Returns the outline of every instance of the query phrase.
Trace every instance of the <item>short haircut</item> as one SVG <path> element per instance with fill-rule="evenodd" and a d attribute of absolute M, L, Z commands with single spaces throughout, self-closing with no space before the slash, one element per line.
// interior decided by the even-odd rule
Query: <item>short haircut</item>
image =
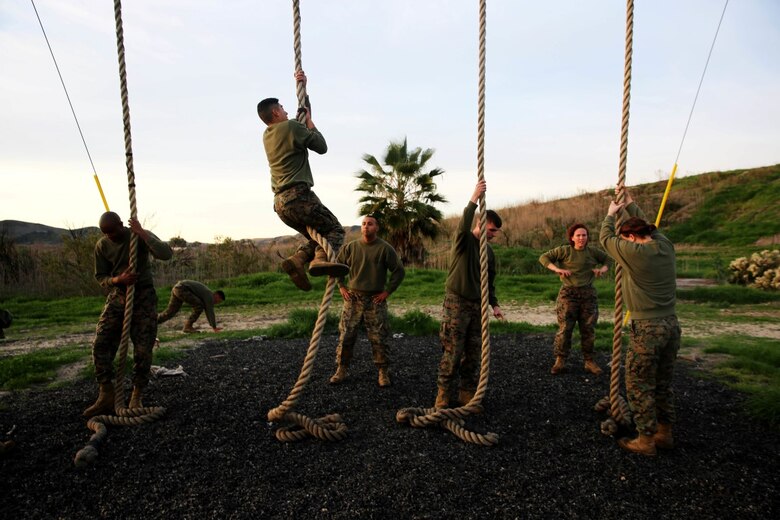
<path fill-rule="evenodd" d="M 225 294 L 222 290 L 218 290 L 214 292 L 214 294 L 219 296 L 222 300 L 223 301 L 225 301 Z"/>
<path fill-rule="evenodd" d="M 629 217 L 620 227 L 619 234 L 626 237 L 632 234 L 643 238 L 652 234 L 657 228 L 654 224 L 649 224 L 644 220 L 638 217 Z"/>
<path fill-rule="evenodd" d="M 278 98 L 266 98 L 259 102 L 257 106 L 257 111 L 260 118 L 263 122 L 267 124 L 271 124 L 273 117 L 272 111 L 278 106 L 279 102 Z"/>
<path fill-rule="evenodd" d="M 580 223 L 573 223 L 567 230 L 567 237 L 569 244 L 573 247 L 574 245 L 573 236 L 575 232 L 579 229 L 584 229 L 589 236 L 590 234 L 588 228 L 584 224 Z"/>
<path fill-rule="evenodd" d="M 488 209 L 486 213 L 486 221 L 493 223 L 499 230 L 502 226 L 502 220 L 500 216 L 493 210 Z"/>

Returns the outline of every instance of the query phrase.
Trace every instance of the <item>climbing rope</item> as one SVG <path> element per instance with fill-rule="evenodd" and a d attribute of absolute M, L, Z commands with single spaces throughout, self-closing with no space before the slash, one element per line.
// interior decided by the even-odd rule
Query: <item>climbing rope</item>
<path fill-rule="evenodd" d="M 74 461 L 79 468 L 92 464 L 98 456 L 97 449 L 107 435 L 106 425 L 125 426 L 132 426 L 156 421 L 164 415 L 166 410 L 162 407 L 151 407 L 129 408 L 125 405 L 124 389 L 126 361 L 131 329 L 135 286 L 130 284 L 126 290 L 126 298 L 123 327 L 119 348 L 119 358 L 114 385 L 115 391 L 115 406 L 116 416 L 102 415 L 91 418 L 87 423 L 87 427 L 94 432 L 87 445 L 76 454 Z M 123 113 L 126 165 L 127 170 L 131 218 L 137 219 L 137 211 L 128 97 L 120 0 L 115 0 L 114 5 L 122 107 Z M 135 272 L 137 261 L 137 246 L 138 238 L 134 232 L 131 236 L 129 256 L 129 270 Z"/>
<path fill-rule="evenodd" d="M 319 309 L 317 319 L 299 377 L 286 400 L 268 412 L 268 421 L 284 424 L 276 430 L 275 435 L 278 440 L 284 442 L 298 441 L 310 437 L 331 441 L 338 441 L 346 437 L 347 427 L 338 414 L 327 415 L 316 420 L 292 411 L 295 406 L 311 376 L 312 369 L 315 361 L 337 280 L 329 276 Z M 302 70 L 299 0 L 293 0 L 294 37 L 295 71 Z M 336 255 L 328 241 L 313 228 L 307 226 L 308 235 L 322 247 L 331 263 L 336 261 Z M 297 84 L 298 107 L 305 107 L 306 91 L 304 83 L 300 81 Z M 301 122 L 305 122 L 305 114 L 299 111 L 298 118 Z"/>
<path fill-rule="evenodd" d="M 615 303 L 612 353 L 610 367 L 610 390 L 608 402 L 604 398 L 594 407 L 598 411 L 605 411 L 608 403 L 610 417 L 601 423 L 601 431 L 606 435 L 613 435 L 617 433 L 618 425 L 627 426 L 631 424 L 630 410 L 624 398 L 619 394 L 620 388 L 620 373 L 622 346 L 623 302 L 622 285 L 622 268 L 618 262 L 615 269 Z M 624 73 L 624 82 L 619 164 L 619 170 L 617 188 L 617 203 L 622 203 L 625 197 L 624 191 L 627 159 L 632 57 L 633 33 L 633 0 L 627 0 Z M 622 218 L 622 212 L 618 216 L 618 227 Z"/>
<path fill-rule="evenodd" d="M 336 414 L 328 415 L 318 419 L 312 419 L 292 411 L 299 399 L 306 385 L 309 381 L 320 343 L 321 336 L 324 329 L 336 282 L 335 277 L 329 277 L 319 309 L 318 315 L 306 355 L 298 379 L 286 400 L 268 412 L 268 421 L 285 424 L 274 432 L 277 439 L 284 442 L 297 441 L 311 436 L 322 440 L 337 441 L 346 437 L 347 427 L 342 421 L 340 416 Z M 312 227 L 307 227 L 308 233 L 325 251 L 330 261 L 335 261 L 335 254 L 327 240 L 323 237 Z"/>
<path fill-rule="evenodd" d="M 473 398 L 462 407 L 436 410 L 435 408 L 405 408 L 398 411 L 395 419 L 401 423 L 408 422 L 411 426 L 420 427 L 438 425 L 448 430 L 464 441 L 487 446 L 498 444 L 498 436 L 494 433 L 481 434 L 470 431 L 464 428 L 465 418 L 474 413 L 480 413 L 483 409 L 481 405 L 486 391 L 489 378 L 491 351 L 489 329 L 488 276 L 487 255 L 487 219 L 485 193 L 479 197 L 480 213 L 479 217 L 480 227 L 480 271 L 481 293 L 481 321 L 482 345 L 480 375 L 478 385 Z M 486 31 L 486 0 L 480 0 L 479 11 L 479 60 L 477 169 L 479 182 L 484 180 L 484 141 L 485 95 Z"/>

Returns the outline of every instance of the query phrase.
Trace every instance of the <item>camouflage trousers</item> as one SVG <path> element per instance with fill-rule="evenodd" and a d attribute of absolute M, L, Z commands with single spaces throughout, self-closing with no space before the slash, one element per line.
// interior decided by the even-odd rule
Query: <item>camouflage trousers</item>
<path fill-rule="evenodd" d="M 187 323 L 191 325 L 197 320 L 203 311 L 203 302 L 187 287 L 177 283 L 173 288 L 167 308 L 162 313 L 157 316 L 157 324 L 163 323 L 174 317 L 180 310 L 183 304 L 186 303 L 192 306 L 192 311 L 187 319 Z"/>
<path fill-rule="evenodd" d="M 377 368 L 386 368 L 390 362 L 390 357 L 387 342 L 390 331 L 388 321 L 387 302 L 374 303 L 372 299 L 374 295 L 367 293 L 361 293 L 350 291 L 351 299 L 344 302 L 339 328 L 340 337 L 336 352 L 336 361 L 338 365 L 348 366 L 352 358 L 359 327 L 361 323 L 365 324 L 366 332 L 368 339 L 371 344 L 373 361 Z"/>
<path fill-rule="evenodd" d="M 308 234 L 307 226 L 311 226 L 327 239 L 335 254 L 339 251 L 344 239 L 344 230 L 335 215 L 326 207 L 322 203 L 315 193 L 305 184 L 301 183 L 293 186 L 275 195 L 274 200 L 274 210 L 283 222 L 303 235 L 308 241 L 300 246 L 297 251 L 303 251 L 309 260 L 313 259 L 318 245 Z"/>
<path fill-rule="evenodd" d="M 133 344 L 134 373 L 133 384 L 142 388 L 147 385 L 152 361 L 152 351 L 157 333 L 157 296 L 153 286 L 135 287 L 130 337 Z M 98 383 L 110 383 L 114 376 L 113 362 L 119 346 L 123 328 L 125 301 L 125 288 L 114 287 L 109 294 L 96 328 L 96 334 L 93 344 L 92 353 L 96 376 Z"/>
<path fill-rule="evenodd" d="M 443 353 L 439 366 L 437 382 L 439 387 L 451 395 L 456 374 L 460 378 L 459 389 L 474 392 L 478 384 L 482 342 L 481 333 L 481 302 L 468 300 L 447 291 L 443 306 L 443 318 L 440 330 L 440 339 Z"/>
<path fill-rule="evenodd" d="M 666 317 L 640 320 L 632 320 L 629 346 L 626 354 L 625 379 L 627 398 L 638 432 L 650 436 L 656 432 L 658 422 L 672 424 L 676 419 L 673 392 L 671 388 L 674 366 L 681 341 L 681 330 L 676 315 Z"/>
<path fill-rule="evenodd" d="M 579 324 L 579 329 L 583 356 L 585 360 L 591 359 L 594 351 L 595 335 L 595 328 L 598 318 L 598 305 L 596 289 L 592 286 L 575 287 L 561 286 L 556 302 L 556 311 L 559 328 L 554 340 L 554 356 L 568 357 L 570 352 L 572 336 L 575 324 Z"/>

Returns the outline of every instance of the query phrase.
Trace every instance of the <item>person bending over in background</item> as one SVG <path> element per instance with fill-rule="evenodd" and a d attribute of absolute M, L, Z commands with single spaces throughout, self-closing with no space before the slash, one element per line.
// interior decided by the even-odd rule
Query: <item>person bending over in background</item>
<path fill-rule="evenodd" d="M 562 283 L 556 302 L 557 318 L 559 329 L 555 337 L 553 350 L 555 362 L 551 370 L 552 375 L 566 371 L 566 362 L 571 350 L 571 340 L 575 324 L 579 324 L 580 337 L 585 371 L 598 375 L 603 372 L 594 359 L 595 328 L 598 317 L 598 302 L 596 289 L 593 285 L 594 279 L 606 273 L 609 268 L 609 258 L 606 253 L 589 245 L 589 232 L 585 224 L 575 223 L 566 230 L 569 244 L 555 248 L 541 255 L 539 259 L 540 263 L 548 269 L 558 274 Z"/>
<path fill-rule="evenodd" d="M 627 308 L 631 314 L 630 339 L 625 364 L 625 382 L 627 398 L 638 433 L 635 439 L 622 438 L 617 441 L 620 447 L 628 451 L 650 456 L 656 455 L 656 448 L 669 449 L 673 447 L 672 426 L 676 419 L 674 396 L 671 386 L 674 367 L 681 340 L 681 330 L 676 314 L 676 263 L 675 250 L 671 241 L 645 220 L 644 214 L 625 189 L 625 203 L 611 202 L 600 231 L 600 242 L 604 248 L 624 270 L 623 291 Z M 615 233 L 615 216 L 624 206 L 629 217 Z"/>
<path fill-rule="evenodd" d="M 157 323 L 161 324 L 175 316 L 185 302 L 192 307 L 192 311 L 185 322 L 182 332 L 190 333 L 197 331 L 192 327 L 204 310 L 213 332 L 220 332 L 223 328 L 217 327 L 214 306 L 225 301 L 225 293 L 220 290 L 213 292 L 205 285 L 199 282 L 190 280 L 183 280 L 177 282 L 172 289 L 170 300 L 166 309 L 157 317 Z"/>

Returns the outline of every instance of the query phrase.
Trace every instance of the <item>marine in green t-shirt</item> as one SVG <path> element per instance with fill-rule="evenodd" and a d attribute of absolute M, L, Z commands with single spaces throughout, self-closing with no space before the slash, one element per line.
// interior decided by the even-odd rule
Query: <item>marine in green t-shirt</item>
<path fill-rule="evenodd" d="M 440 339 L 443 352 L 439 367 L 437 381 L 438 392 L 435 403 L 436 408 L 449 408 L 456 379 L 459 375 L 458 400 L 461 405 L 465 405 L 473 398 L 478 382 L 481 352 L 481 318 L 480 263 L 479 245 L 481 233 L 479 221 L 472 227 L 479 197 L 487 190 L 485 180 L 478 182 L 468 204 L 464 209 L 450 253 L 450 267 L 446 283 L 446 292 L 443 308 L 443 317 L 440 330 Z M 503 315 L 495 294 L 495 262 L 492 250 L 488 244 L 488 301 L 495 317 L 502 319 Z M 494 210 L 486 210 L 486 237 L 489 242 L 498 234 L 502 225 L 501 218 Z"/>
<path fill-rule="evenodd" d="M 631 315 L 629 343 L 625 358 L 625 378 L 626 396 L 638 434 L 634 439 L 622 438 L 617 441 L 623 450 L 648 456 L 656 455 L 656 449 L 673 449 L 672 425 L 676 420 L 676 410 L 672 382 L 675 362 L 681 343 L 681 330 L 676 314 L 676 258 L 674 246 L 670 240 L 656 229 L 656 225 L 647 223 L 641 209 L 636 205 L 627 189 L 619 187 L 616 193 L 618 201 L 624 189 L 624 203 L 611 202 L 600 231 L 600 243 L 623 269 L 623 295 Z M 629 216 L 616 231 L 615 224 L 616 216 L 624 207 Z"/>
<path fill-rule="evenodd" d="M 598 318 L 598 305 L 596 289 L 593 285 L 594 279 L 608 272 L 610 260 L 606 253 L 589 245 L 589 232 L 585 224 L 575 223 L 566 230 L 569 244 L 555 248 L 541 255 L 539 260 L 542 265 L 559 275 L 562 285 L 556 300 L 556 311 L 559 328 L 554 340 L 553 350 L 555 362 L 551 370 L 553 375 L 566 371 L 566 361 L 570 353 L 572 335 L 575 325 L 579 324 L 581 342 L 585 371 L 597 375 L 603 372 L 594 359 L 595 329 Z"/>
<path fill-rule="evenodd" d="M 223 329 L 217 326 L 214 306 L 225 301 L 225 295 L 223 291 L 219 290 L 213 292 L 205 285 L 199 282 L 191 280 L 181 280 L 176 283 L 172 289 L 172 293 L 167 308 L 159 314 L 157 320 L 158 324 L 164 323 L 175 316 L 181 308 L 183 303 L 189 304 L 193 309 L 189 316 L 186 320 L 182 331 L 186 333 L 196 332 L 193 326 L 204 310 L 213 332 L 219 332 Z"/>
<path fill-rule="evenodd" d="M 368 215 L 363 217 L 361 224 L 361 239 L 346 244 L 339 252 L 337 260 L 349 266 L 349 280 L 346 284 L 342 277 L 339 281 L 339 289 L 344 301 L 344 305 L 339 326 L 340 336 L 336 354 L 337 370 L 330 380 L 333 385 L 342 382 L 347 376 L 347 370 L 352 357 L 359 326 L 364 322 L 367 335 L 372 347 L 373 361 L 379 372 L 378 381 L 380 387 L 390 386 L 389 367 L 391 358 L 387 341 L 390 331 L 389 327 L 386 300 L 399 286 L 403 280 L 405 273 L 402 263 L 395 250 L 390 244 L 378 237 L 379 223 L 374 216 Z"/>
<path fill-rule="evenodd" d="M 310 106 L 299 108 L 305 113 L 305 122 L 301 123 L 295 119 L 288 119 L 288 114 L 277 98 L 265 98 L 257 105 L 257 113 L 267 127 L 262 137 L 271 173 L 271 186 L 274 193 L 274 210 L 284 223 L 303 235 L 308 240 L 300 245 L 296 253 L 284 260 L 281 266 L 298 288 L 305 291 L 312 290 L 304 266 L 309 263 L 309 274 L 313 276 L 344 276 L 348 271 L 348 266 L 328 261 L 326 252 L 310 236 L 307 228 L 311 227 L 326 239 L 336 254 L 343 243 L 344 231 L 336 216 L 325 206 L 311 189 L 314 183 L 308 157 L 308 149 L 322 155 L 327 152 L 327 143 L 312 121 Z M 305 87 L 307 80 L 303 70 L 298 70 L 295 75 L 297 81 Z"/>

